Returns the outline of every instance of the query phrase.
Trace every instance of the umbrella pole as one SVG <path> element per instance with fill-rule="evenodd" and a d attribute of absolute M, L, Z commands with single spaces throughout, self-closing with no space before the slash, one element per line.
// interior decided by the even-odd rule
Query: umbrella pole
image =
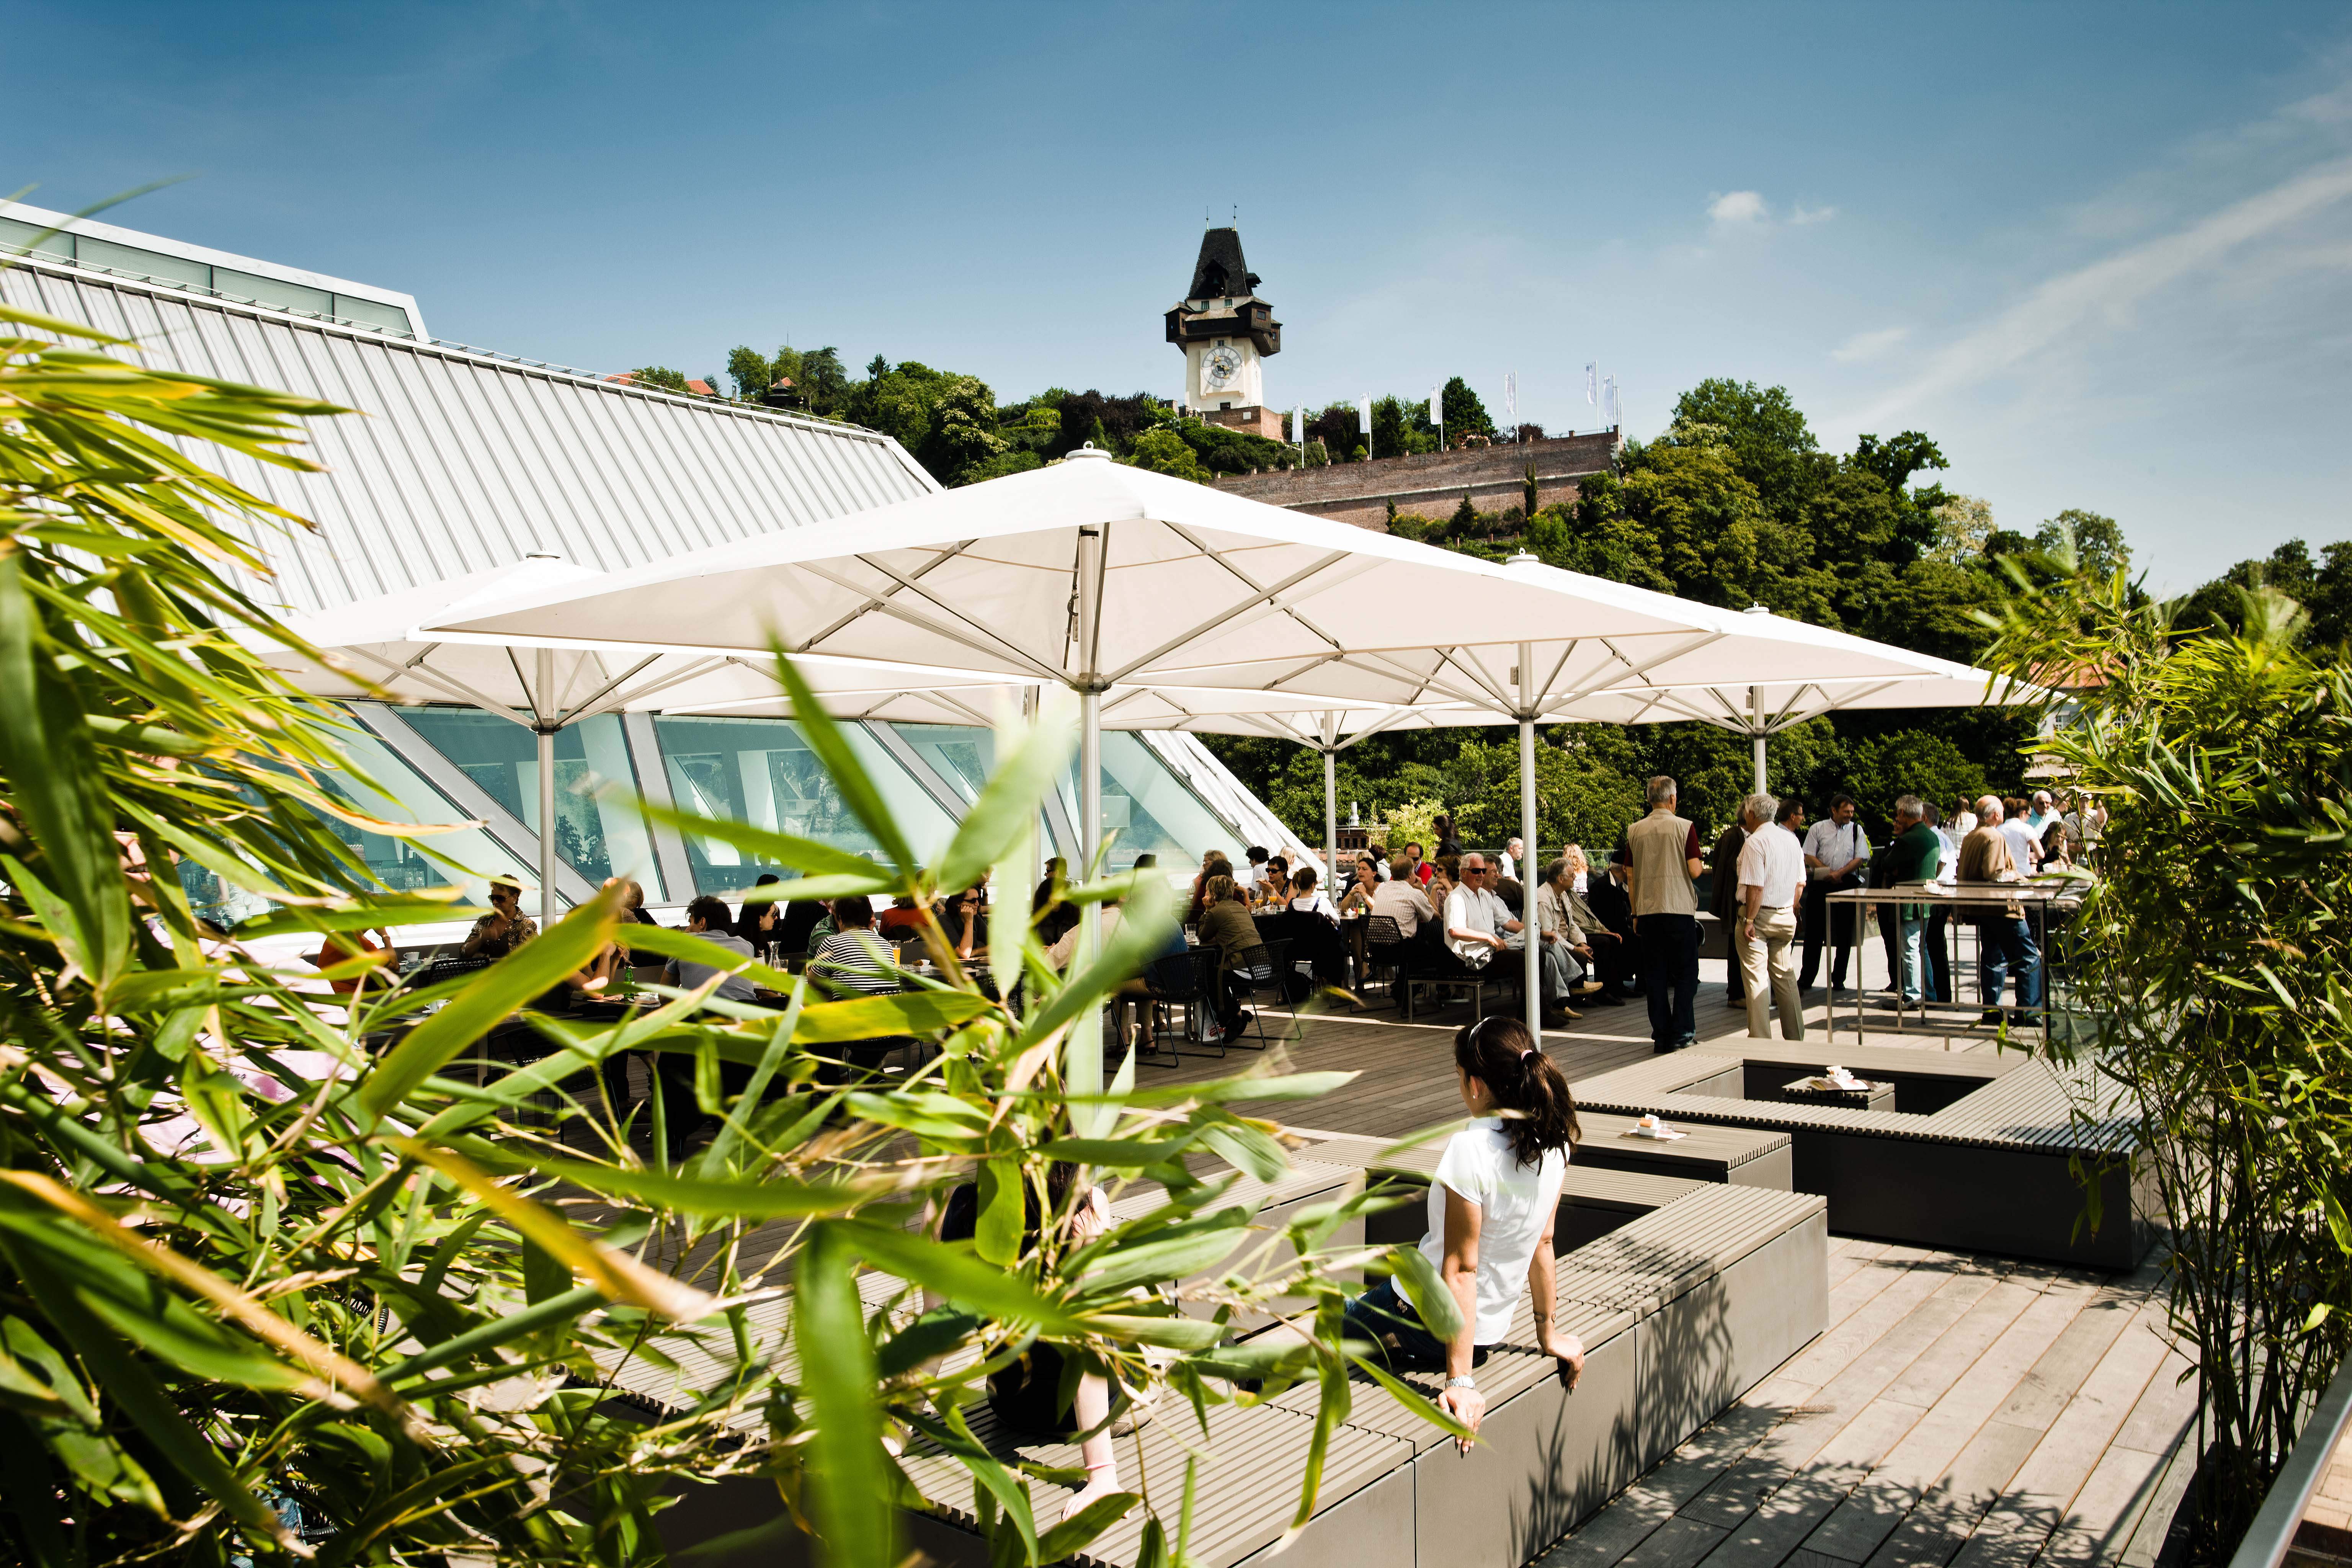
<path fill-rule="evenodd" d="M 1076 563 L 1076 631 L 1081 676 L 1077 683 L 1081 720 L 1079 763 L 1080 863 L 1073 882 L 1093 879 L 1101 847 L 1101 685 L 1097 674 L 1102 584 L 1103 537 L 1097 529 L 1080 530 Z M 1074 1096 L 1100 1095 L 1106 1079 L 1101 1008 L 1088 1007 L 1074 1021 L 1065 1075 L 1066 1088 Z M 1100 948 L 1100 904 L 1091 900 L 1079 904 L 1079 941 L 1070 971 L 1074 974 L 1091 963 Z M 1097 1105 L 1081 1109 L 1073 1116 L 1074 1129 L 1083 1137 L 1108 1124 L 1112 1108 Z"/>
<path fill-rule="evenodd" d="M 1327 890 L 1336 897 L 1340 890 L 1337 870 L 1336 826 L 1336 752 L 1327 743 L 1322 750 L 1322 757 L 1325 791 L 1325 879 Z"/>
<path fill-rule="evenodd" d="M 539 827 L 539 876 L 541 883 L 541 922 L 542 931 L 554 924 L 557 918 L 556 880 L 553 700 L 553 650 L 542 647 L 535 655 L 539 689 L 535 727 Z"/>
<path fill-rule="evenodd" d="M 1767 786 L 1767 735 L 1761 721 L 1761 699 L 1757 688 L 1750 687 L 1749 691 L 1751 709 L 1751 731 L 1753 748 L 1752 791 L 1759 794 L 1765 793 Z"/>
<path fill-rule="evenodd" d="M 1519 720 L 1520 790 L 1522 853 L 1517 868 L 1522 889 L 1523 984 L 1526 1021 L 1531 1039 L 1541 1042 L 1541 937 L 1538 910 L 1537 868 L 1538 862 L 1535 737 L 1533 713 L 1524 710 Z M 1532 676 L 1532 645 L 1522 642 L 1517 649 L 1521 702 L 1526 703 L 1528 684 Z"/>

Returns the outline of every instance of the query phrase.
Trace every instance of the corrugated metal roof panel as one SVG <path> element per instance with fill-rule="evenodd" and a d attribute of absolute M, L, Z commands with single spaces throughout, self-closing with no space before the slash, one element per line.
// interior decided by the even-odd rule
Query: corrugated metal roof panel
<path fill-rule="evenodd" d="M 548 552 L 607 571 L 907 500 L 939 488 L 894 440 L 876 433 L 738 405 L 712 404 L 178 291 L 30 258 L 0 271 L 0 300 L 138 340 L 156 365 L 278 388 L 362 411 L 362 416 L 311 422 L 310 455 L 328 471 L 298 476 L 215 450 L 206 460 L 247 489 L 319 524 L 314 535 L 258 540 L 280 574 L 263 596 L 306 612 L 324 609 Z"/>

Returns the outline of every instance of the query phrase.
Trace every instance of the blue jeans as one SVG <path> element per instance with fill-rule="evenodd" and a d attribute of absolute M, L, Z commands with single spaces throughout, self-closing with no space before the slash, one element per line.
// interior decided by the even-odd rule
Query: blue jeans
<path fill-rule="evenodd" d="M 1637 918 L 1637 929 L 1643 943 L 1642 973 L 1647 998 L 1649 1018 L 1654 1046 L 1669 1048 L 1696 1036 L 1695 1006 L 1698 978 L 1698 928 L 1694 916 L 1678 914 L 1649 914 Z"/>
<path fill-rule="evenodd" d="M 2005 978 L 2014 971 L 2017 1005 L 2023 1010 L 2038 1009 L 2042 1002 L 2041 955 L 2026 919 L 1992 914 L 1980 921 L 1980 988 L 1986 1008 L 1999 1008 Z"/>
<path fill-rule="evenodd" d="M 1396 1289 L 1392 1280 L 1384 1279 L 1344 1305 L 1343 1319 L 1350 1334 L 1371 1342 L 1379 1348 L 1381 1360 L 1396 1370 L 1443 1371 L 1446 1365 L 1447 1345 L 1424 1327 L 1412 1305 Z M 1477 1346 L 1473 1349 L 1472 1365 L 1481 1365 L 1487 1358 L 1488 1347 Z"/>
<path fill-rule="evenodd" d="M 1925 917 L 1896 916 L 1896 950 L 1898 962 L 1897 989 L 1905 1004 L 1916 1005 L 1923 1000 L 1923 974 Z"/>

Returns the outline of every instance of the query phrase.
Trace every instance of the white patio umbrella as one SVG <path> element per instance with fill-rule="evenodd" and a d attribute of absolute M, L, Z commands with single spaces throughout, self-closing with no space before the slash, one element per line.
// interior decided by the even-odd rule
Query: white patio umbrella
<path fill-rule="evenodd" d="M 1402 705 L 1457 700 L 1434 674 L 1512 667 L 1519 679 L 1464 682 L 1519 714 L 1536 711 L 1549 679 L 1583 679 L 1584 666 L 1539 668 L 1534 647 L 1592 648 L 1589 664 L 1631 673 L 1727 636 L 1722 612 L 1563 572 L 1548 578 L 1265 504 L 1113 461 L 1087 447 L 1055 466 L 640 567 L 576 589 L 537 593 L 484 613 L 445 616 L 426 629 L 437 636 L 633 652 L 711 655 L 767 649 L 885 660 L 1070 686 L 1081 702 L 1081 838 L 1090 866 L 1100 837 L 1099 741 L 1105 694 L 1123 686 L 1202 687 L 1401 705 L 1386 693 L 1418 685 Z M 1458 626 L 1462 647 L 1433 653 L 1429 626 Z M 1532 730 L 1524 728 L 1528 808 L 1532 809 Z M 1084 1088 L 1099 1069 L 1074 1057 L 1074 1085 Z"/>
<path fill-rule="evenodd" d="M 764 655 L 646 653 L 616 658 L 601 650 L 541 647 L 522 650 L 479 641 L 455 642 L 413 635 L 416 625 L 506 601 L 519 595 L 577 589 L 605 575 L 551 555 L 531 555 L 521 561 L 293 619 L 289 628 L 338 662 L 321 665 L 274 642 L 247 638 L 301 689 L 331 700 L 441 701 L 468 705 L 531 731 L 536 738 L 541 921 L 551 924 L 557 916 L 553 752 L 557 733 L 603 714 L 774 701 L 782 690 L 772 659 Z M 921 671 L 919 692 L 908 689 L 908 673 L 879 663 L 812 660 L 803 669 L 836 717 L 935 719 L 961 710 L 953 678 Z M 982 692 L 984 680 L 965 683 Z"/>

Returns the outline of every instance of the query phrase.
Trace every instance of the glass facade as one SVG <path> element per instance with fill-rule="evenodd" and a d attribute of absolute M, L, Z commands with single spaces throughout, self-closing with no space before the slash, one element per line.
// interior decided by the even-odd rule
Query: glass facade
<path fill-rule="evenodd" d="M 617 783 L 627 795 L 635 795 L 635 773 L 625 733 L 619 717 L 605 715 L 566 727 L 553 735 L 557 849 L 559 856 L 593 887 L 614 875 L 635 878 L 650 890 L 658 886 L 653 845 L 645 817 L 627 798 L 606 799 L 593 792 L 604 783 Z M 536 734 L 508 719 L 474 710 L 449 706 L 403 709 L 399 716 L 417 733 L 534 835 L 540 832 Z"/>
<path fill-rule="evenodd" d="M 629 727 L 609 715 L 557 731 L 555 748 L 558 852 L 591 887 L 615 874 L 640 879 L 651 902 L 677 906 L 698 893 L 736 893 L 765 872 L 798 871 L 704 836 L 681 835 L 692 887 L 674 886 L 658 874 L 655 831 L 630 801 L 656 764 L 677 807 L 815 839 L 853 854 L 878 858 L 878 847 L 851 812 L 796 725 L 787 721 L 679 715 L 651 718 L 658 758 L 631 747 Z M 1139 853 L 1152 851 L 1171 872 L 1183 872 L 1208 848 L 1236 849 L 1236 833 L 1136 734 L 1113 731 L 1103 736 L 1104 832 L 1112 837 L 1111 869 L 1130 869 Z M 499 716 L 451 705 L 373 709 L 375 722 L 400 725 L 532 835 L 539 831 L 536 736 Z M 411 842 L 337 821 L 332 829 L 391 887 L 408 889 L 459 884 L 478 901 L 491 875 L 511 875 L 535 889 L 536 840 L 511 843 L 512 828 L 467 827 Z M 344 723 L 342 747 L 351 766 L 325 776 L 326 785 L 360 815 L 395 822 L 449 823 L 481 813 L 478 796 L 455 800 L 392 744 L 357 723 Z M 960 813 L 936 797 L 873 731 L 854 723 L 841 730 L 918 856 L 934 859 L 953 836 Z M 898 724 L 891 730 L 965 801 L 977 795 L 993 762 L 993 731 L 979 727 Z M 199 912 L 224 928 L 268 910 L 268 901 L 184 860 L 179 874 Z M 1076 820 L 1076 770 L 1064 784 L 1065 821 Z M 628 795 L 607 801 L 590 791 L 617 783 Z"/>
<path fill-rule="evenodd" d="M 405 336 L 415 336 L 414 324 L 406 311 L 398 306 L 236 269 L 137 246 L 70 232 L 46 233 L 39 225 L 0 216 L 0 249 L 52 256 L 117 272 L 184 285 L 232 299 L 363 324 Z"/>
<path fill-rule="evenodd" d="M 679 809 L 811 838 L 868 858 L 880 858 L 879 847 L 846 805 L 829 774 L 792 721 L 658 715 L 654 721 L 670 795 Z M 927 859 L 936 858 L 953 836 L 957 819 L 895 761 L 876 738 L 858 726 L 845 726 L 842 731 L 914 852 Z M 697 892 L 721 893 L 750 887 L 763 871 L 788 874 L 794 870 L 713 838 L 688 834 L 686 847 Z"/>

